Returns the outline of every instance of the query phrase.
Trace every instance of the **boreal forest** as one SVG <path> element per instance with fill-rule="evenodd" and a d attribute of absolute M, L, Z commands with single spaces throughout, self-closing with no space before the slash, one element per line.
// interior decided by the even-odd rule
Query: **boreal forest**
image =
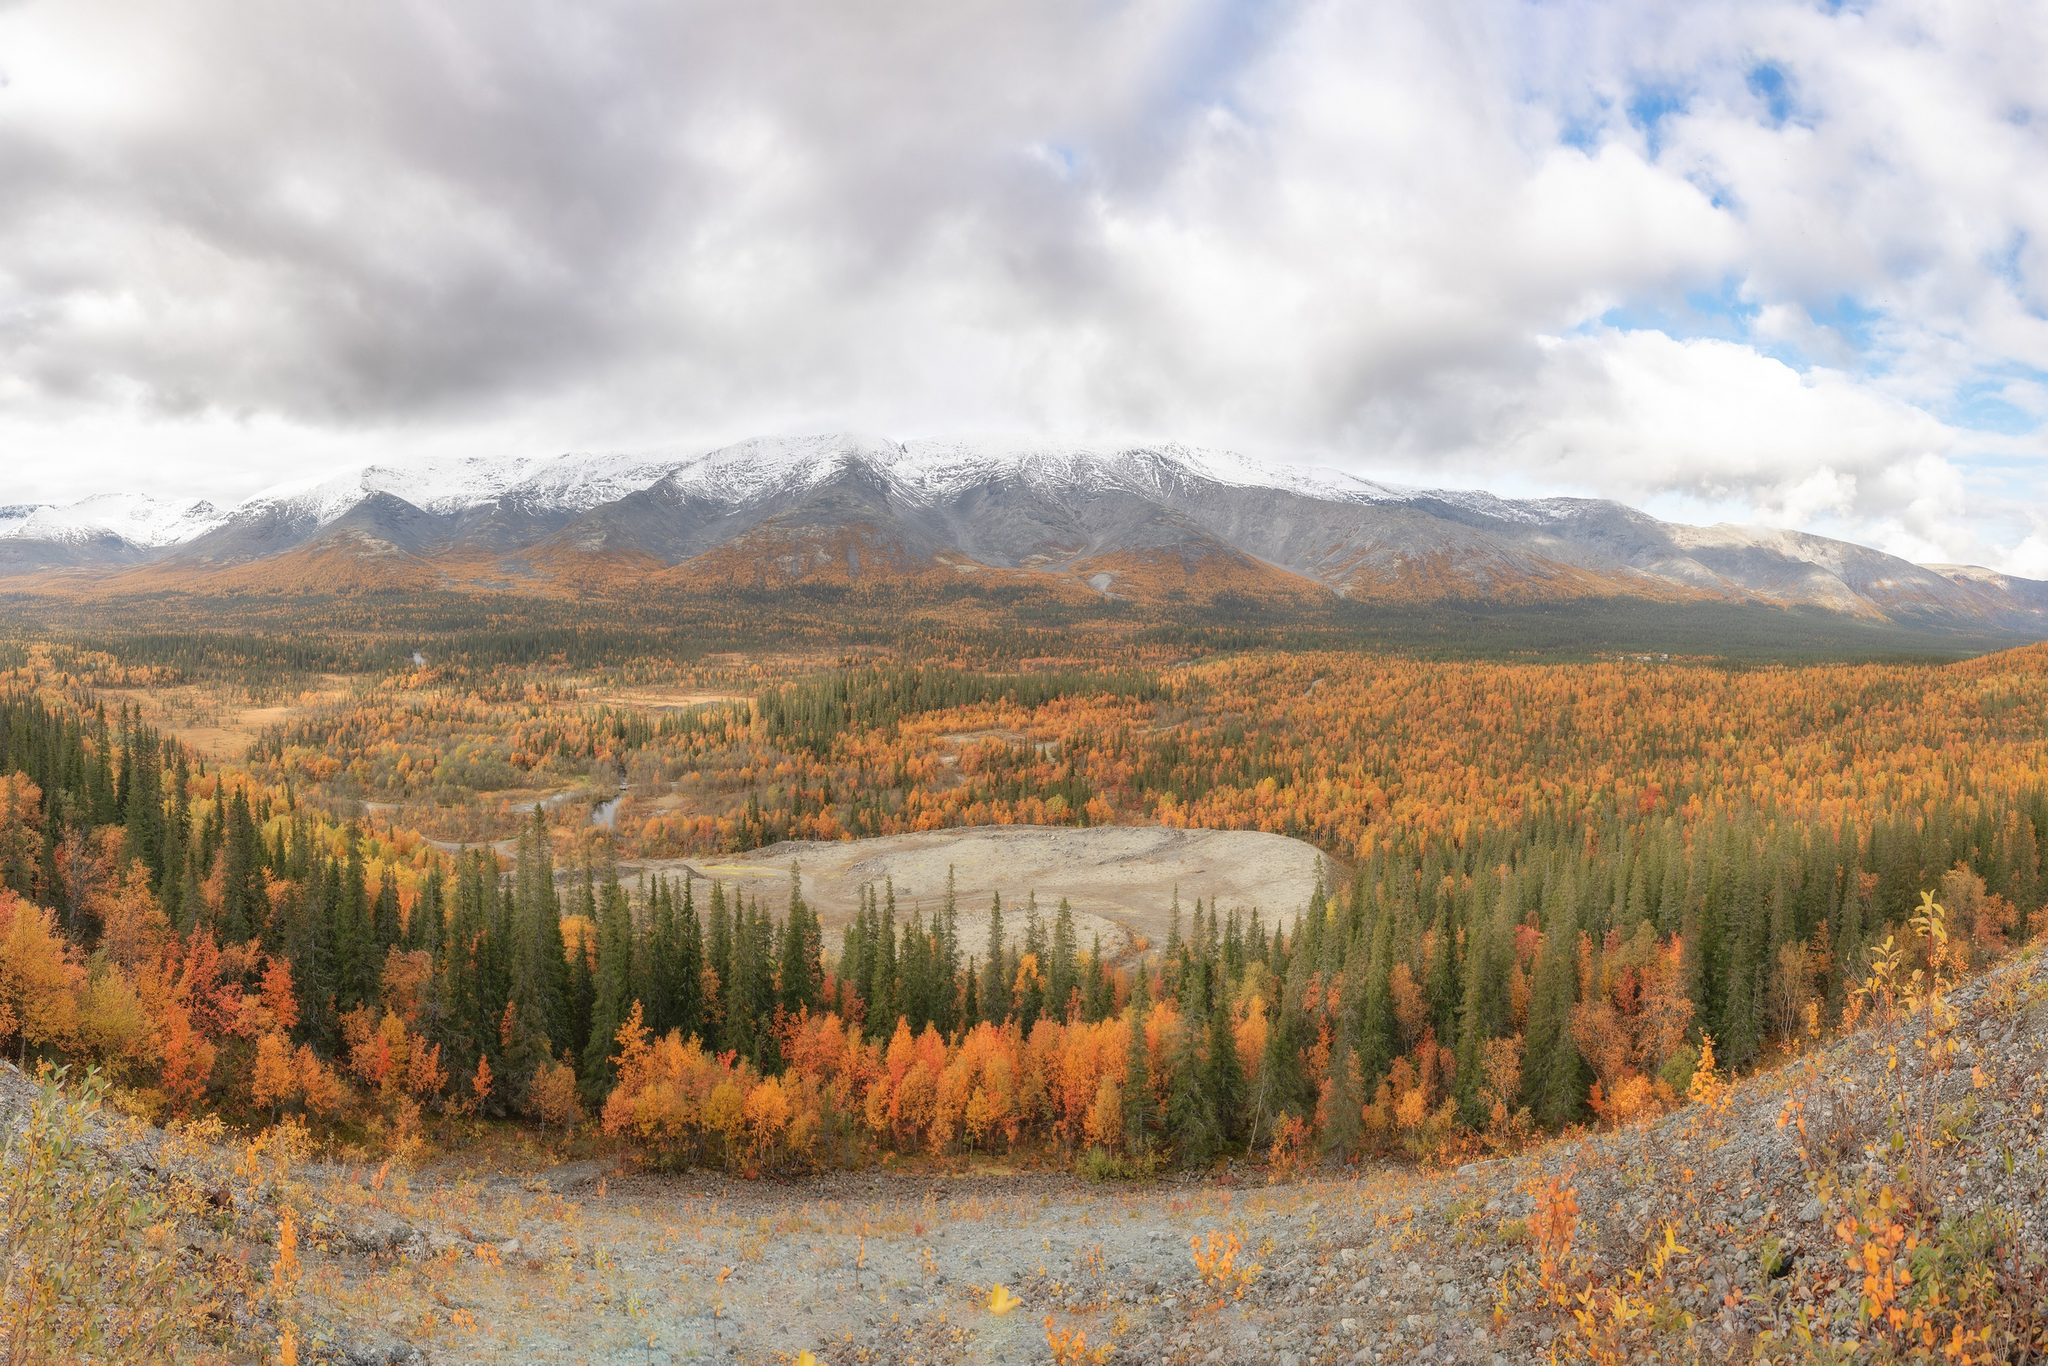
<path fill-rule="evenodd" d="M 1331 651 L 1210 651 L 1179 663 L 1033 660 L 993 673 L 932 659 L 644 655 L 596 669 L 542 640 L 443 650 L 349 673 L 253 662 L 197 637 L 18 644 L 0 710 L 0 852 L 8 952 L 0 1024 L 13 1053 L 96 1064 L 150 1117 L 210 1112 L 243 1124 L 298 1112 L 351 1151 L 416 1151 L 460 1118 L 589 1123 L 670 1163 L 769 1171 L 862 1163 L 882 1154 L 1016 1153 L 1118 1169 L 1208 1163 L 1225 1154 L 1427 1157 L 1505 1149 L 1572 1124 L 1619 1124 L 1681 1103 L 1705 1048 L 1724 1070 L 1765 1068 L 1852 1019 L 1870 951 L 1937 892 L 1974 967 L 2042 928 L 2047 688 L 2039 646 L 1958 662 L 1762 664 L 1635 656 L 1561 663 L 1449 661 Z M 1324 870 L 1300 904 L 1227 904 L 1198 884 L 1178 888 L 1167 935 L 1080 939 L 1070 910 L 1020 886 L 1005 900 L 905 899 L 877 882 L 829 932 L 794 866 L 772 908 L 751 884 L 644 869 L 647 861 L 973 826 L 1120 824 L 1274 832 L 1313 844 Z"/>

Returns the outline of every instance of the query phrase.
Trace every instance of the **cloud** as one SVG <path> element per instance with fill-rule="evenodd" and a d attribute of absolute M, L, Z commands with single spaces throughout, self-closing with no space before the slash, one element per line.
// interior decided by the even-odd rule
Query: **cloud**
<path fill-rule="evenodd" d="M 424 453 L 654 445 L 814 427 L 1176 437 L 1425 478 L 1585 492 L 1858 535 L 1924 555 L 2033 564 L 2040 532 L 2002 509 L 2040 494 L 2048 348 L 2048 111 L 2036 91 L 2048 54 L 2048 15 L 1987 0 L 1888 0 L 1831 9 L 1777 0 L 1667 7 L 1287 0 L 905 0 L 880 9 L 804 1 L 454 0 L 431 6 L 241 6 L 222 0 L 29 0 L 0 12 L 0 442 L 15 473 L 0 501 L 140 483 L 229 497 L 311 465 Z M 1970 425 L 1997 398 L 1999 431 Z M 1990 499 L 1981 461 L 2003 461 Z"/>

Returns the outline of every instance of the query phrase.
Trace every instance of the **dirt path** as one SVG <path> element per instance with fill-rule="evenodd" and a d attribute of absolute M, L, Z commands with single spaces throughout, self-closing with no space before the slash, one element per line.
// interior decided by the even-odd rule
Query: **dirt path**
<path fill-rule="evenodd" d="M 693 1362 L 787 1362 L 808 1349 L 833 1366 L 863 1362 L 1047 1362 L 1047 1320 L 1126 1361 L 1199 1360 L 1273 1360 L 1290 1343 L 1303 1363 L 1324 1325 L 1301 1322 L 1294 1291 L 1335 1255 L 1327 1241 L 1341 1229 L 1352 1237 L 1392 1188 L 1352 1179 L 1237 1190 L 1205 1179 L 1136 1186 L 1090 1186 L 1062 1176 L 842 1175 L 794 1185 L 695 1178 L 621 1178 L 588 1164 L 569 1178 L 465 1185 L 431 1194 L 386 1194 L 380 1206 L 402 1216 L 450 1219 L 482 1242 L 445 1242 L 440 1254 L 384 1266 L 349 1257 L 324 1262 L 316 1289 L 330 1304 L 354 1306 L 319 1333 L 369 1356 L 401 1341 L 419 1346 L 433 1363 L 551 1362 L 638 1366 Z M 1188 1239 L 1235 1230 L 1246 1245 L 1238 1265 L 1264 1261 L 1254 1294 L 1219 1304 L 1197 1277 Z M 991 1315 L 986 1301 L 997 1284 L 1023 1300 L 1013 1313 Z M 1363 1268 L 1356 1250 L 1340 1261 L 1347 1286 Z M 1387 1273 L 1404 1277 L 1407 1258 L 1396 1256 Z"/>
<path fill-rule="evenodd" d="M 409 1189 L 370 1190 L 368 1170 L 324 1183 L 335 1226 L 308 1275 L 310 1328 L 360 1361 L 583 1362 L 596 1366 L 671 1366 L 684 1362 L 789 1363 L 808 1350 L 824 1365 L 1051 1361 L 1047 1332 L 1086 1334 L 1091 1360 L 1159 1366 L 1319 1366 L 1418 1361 L 1506 1366 L 1586 1347 L 1557 1299 L 1538 1288 L 1534 1219 L 1545 1190 L 1570 1187 L 1575 1211 L 1557 1254 L 1568 1286 L 1638 1287 L 1640 1318 L 1621 1325 L 1621 1360 L 1746 1361 L 1767 1330 L 1787 1344 L 1800 1315 L 1825 1307 L 1838 1327 L 1858 1324 L 1858 1275 L 1844 1275 L 1844 1185 L 1806 1182 L 1787 1101 L 1862 1138 L 1883 1133 L 1882 1052 L 1866 1032 L 1639 1127 L 1571 1135 L 1511 1158 L 1435 1170 L 1371 1163 L 1275 1185 L 1257 1168 L 1135 1185 L 1091 1185 L 1061 1174 L 1020 1174 L 982 1163 L 962 1172 L 878 1170 L 786 1182 L 633 1175 L 590 1161 L 522 1178 L 423 1172 Z M 1956 1106 L 1975 1096 L 1932 1177 L 1938 1205 L 1957 1220 L 1993 1215 L 2011 1222 L 2009 1237 L 1975 1253 L 2017 1265 L 2048 1236 L 2048 1157 L 2035 1098 L 2048 1051 L 2048 969 L 2037 952 L 1954 993 L 1961 1059 L 1942 1087 Z M 1221 1287 L 1202 1282 L 1189 1242 L 1236 1238 L 1235 1270 L 1258 1269 Z M 1023 1302 L 1013 1313 L 991 1315 L 987 1297 L 998 1284 Z M 1676 1254 L 1662 1280 L 1652 1250 L 1669 1238 Z M 1867 1164 L 1850 1141 L 1842 1181 Z M 399 1253 L 365 1258 L 365 1244 Z"/>
<path fill-rule="evenodd" d="M 1291 922 L 1311 896 L 1322 855 L 1311 844 L 1276 834 L 1153 827 L 1060 827 L 998 826 L 964 828 L 841 842 L 789 842 L 741 855 L 624 863 L 621 868 L 676 875 L 684 870 L 745 888 L 783 914 L 791 863 L 801 866 L 805 898 L 819 911 L 827 933 L 834 934 L 856 913 L 860 888 L 893 881 L 903 916 L 920 904 L 929 915 L 943 900 L 949 867 L 953 870 L 964 935 L 977 947 L 982 941 L 967 932 L 984 924 L 992 896 L 1002 893 L 1007 930 L 1013 937 L 1022 933 L 1026 897 L 1034 892 L 1048 921 L 1063 896 L 1074 906 L 1082 949 L 1100 932 L 1106 953 L 1127 949 L 1131 936 L 1143 936 L 1156 946 L 1165 941 L 1176 888 L 1186 915 L 1197 899 L 1217 899 L 1225 910 L 1258 908 L 1267 926 Z"/>

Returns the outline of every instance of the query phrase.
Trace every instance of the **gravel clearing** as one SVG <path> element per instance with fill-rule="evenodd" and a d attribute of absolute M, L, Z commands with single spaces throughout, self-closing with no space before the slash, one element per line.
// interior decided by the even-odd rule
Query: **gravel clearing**
<path fill-rule="evenodd" d="M 1311 897 L 1322 853 L 1304 841 L 1262 832 L 1107 826 L 1094 828 L 996 826 L 960 828 L 860 840 L 786 842 L 741 855 L 621 863 L 621 869 L 718 879 L 758 896 L 778 914 L 785 914 L 790 864 L 800 863 L 805 897 L 834 934 L 856 913 L 860 888 L 894 879 L 901 914 L 906 919 L 915 903 L 931 914 L 942 902 L 949 867 L 953 868 L 963 940 L 979 949 L 992 895 L 1002 893 L 1010 938 L 1022 936 L 1025 899 L 1034 892 L 1048 921 L 1062 896 L 1072 904 L 1083 949 L 1099 931 L 1106 953 L 1124 950 L 1132 933 L 1163 944 L 1176 891 L 1186 914 L 1197 900 L 1219 899 L 1223 910 L 1259 908 L 1266 927 L 1290 923 Z M 1343 870 L 1330 868 L 1325 882 L 1345 876 Z"/>
<path fill-rule="evenodd" d="M 523 1177 L 444 1181 L 425 1171 L 405 1190 L 367 1191 L 363 1172 L 329 1185 L 339 1219 L 390 1214 L 417 1235 L 396 1250 L 328 1255 L 325 1337 L 364 1350 L 418 1349 L 431 1362 L 779 1362 L 809 1349 L 824 1363 L 1050 1362 L 1045 1318 L 1119 1362 L 1308 1365 L 1394 1361 L 1521 1363 L 1571 1345 L 1565 1312 L 1537 1301 L 1526 1223 L 1552 1177 L 1576 1188 L 1581 1217 L 1577 1250 L 1593 1275 L 1613 1284 L 1639 1266 L 1668 1223 L 1688 1252 L 1674 1264 L 1674 1298 L 1692 1319 L 1643 1360 L 1745 1359 L 1758 1334 L 1828 1294 L 1841 1251 L 1796 1153 L 1796 1132 L 1777 1123 L 1788 1097 L 1836 1108 L 1845 1127 L 1882 1133 L 1870 1102 L 1878 1065 L 1861 1034 L 1736 1087 L 1716 1120 L 1696 1105 L 1621 1132 L 1579 1133 L 1515 1156 L 1435 1170 L 1389 1165 L 1323 1169 L 1279 1185 L 1254 1168 L 1134 1185 L 1091 1185 L 1065 1175 L 1000 1171 L 839 1173 L 789 1182 L 639 1175 L 591 1163 Z M 2048 988 L 2036 953 L 1956 992 L 1966 1050 L 1953 1083 L 1958 1098 L 1973 1088 L 1972 1067 L 1987 1070 L 1974 1128 L 1944 1151 L 1938 1180 L 1945 1209 L 2010 1208 L 2035 1247 L 2048 1237 L 2041 1196 L 2048 1179 L 2037 1101 L 2048 1034 Z M 1242 1239 L 1237 1266 L 1260 1265 L 1241 1296 L 1219 1294 L 1199 1281 L 1188 1241 L 1214 1231 Z M 999 1283 L 1024 1301 L 1008 1316 L 991 1316 L 985 1299 Z M 1791 1249 L 1794 1274 L 1768 1274 L 1765 1245 Z"/>
<path fill-rule="evenodd" d="M 808 1349 L 823 1363 L 1050 1362 L 1046 1318 L 1116 1363 L 1301 1366 L 1396 1361 L 1520 1363 L 1573 1347 L 1570 1318 L 1538 1296 L 1528 1224 L 1548 1181 L 1575 1189 L 1580 1213 L 1574 1252 L 1596 1283 L 1622 1284 L 1669 1226 L 1684 1248 L 1669 1283 L 1673 1322 L 1635 1360 L 1747 1360 L 1763 1335 L 1856 1292 L 1843 1270 L 1839 1195 L 1808 1184 L 1796 1128 L 1778 1123 L 1790 1099 L 1805 1104 L 1812 1138 L 1844 1154 L 1837 1173 L 1853 1180 L 1886 1130 L 1876 1090 L 1882 1066 L 1867 1031 L 1735 1086 L 1718 1112 L 1695 1105 L 1627 1130 L 1574 1134 L 1523 1153 L 1443 1170 L 1381 1164 L 1324 1168 L 1283 1184 L 1250 1166 L 1126 1186 L 980 1164 L 903 1164 L 782 1181 L 636 1173 L 621 1156 L 517 1173 L 464 1171 L 462 1153 L 410 1174 L 392 1167 L 305 1165 L 276 1180 L 238 1166 L 235 1148 L 200 1151 L 182 1138 L 108 1128 L 101 1141 L 148 1181 L 216 1182 L 228 1198 L 186 1237 L 196 1263 L 268 1268 L 282 1204 L 298 1208 L 306 1275 L 292 1304 L 304 1362 L 573 1362 L 604 1366 L 789 1362 Z M 2048 981 L 2039 947 L 1954 993 L 1960 1056 L 1943 1089 L 1956 1117 L 1932 1181 L 1945 1214 L 2010 1211 L 2022 1249 L 2048 1246 L 2042 1073 L 2048 1066 Z M 1260 1268 L 1221 1291 L 1199 1280 L 1189 1240 L 1238 1237 L 1237 1269 Z M 0 1120 L 17 1121 L 33 1088 L 0 1065 Z M 276 1306 L 261 1291 L 234 1316 L 263 1334 Z M 1007 1316 L 989 1314 L 986 1297 L 999 1284 L 1023 1301 Z"/>

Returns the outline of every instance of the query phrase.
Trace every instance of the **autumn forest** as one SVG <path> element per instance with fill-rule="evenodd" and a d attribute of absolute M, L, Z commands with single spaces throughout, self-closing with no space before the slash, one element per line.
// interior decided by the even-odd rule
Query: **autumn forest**
<path fill-rule="evenodd" d="M 1506 1149 L 1573 1124 L 1614 1125 L 1682 1103 L 1699 1069 L 1755 1070 L 1855 1021 L 1870 953 L 1933 890 L 1977 966 L 2042 928 L 2048 807 L 2048 653 L 2038 646 L 1954 661 L 1769 662 L 1655 655 L 1487 660 L 1192 639 L 1008 651 L 992 671 L 949 649 L 788 642 L 774 649 L 591 648 L 562 632 L 329 643 L 305 653 L 197 630 L 188 635 L 24 636 L 0 647 L 0 1044 L 17 1059 L 101 1068 L 129 1110 L 155 1119 L 206 1112 L 247 1127 L 296 1113 L 342 1151 L 412 1156 L 492 1121 L 588 1130 L 666 1164 L 761 1173 L 995 1153 L 1113 1176 L 1244 1155 L 1281 1165 L 1376 1155 L 1422 1160 Z M 1070 906 L 1037 896 L 908 898 L 879 881 L 833 926 L 809 903 L 800 865 L 777 894 L 672 868 L 778 845 L 1004 825 L 1272 831 L 1314 845 L 1325 873 L 1302 904 L 1245 904 L 1182 885 L 1165 937 L 1082 935 Z"/>

